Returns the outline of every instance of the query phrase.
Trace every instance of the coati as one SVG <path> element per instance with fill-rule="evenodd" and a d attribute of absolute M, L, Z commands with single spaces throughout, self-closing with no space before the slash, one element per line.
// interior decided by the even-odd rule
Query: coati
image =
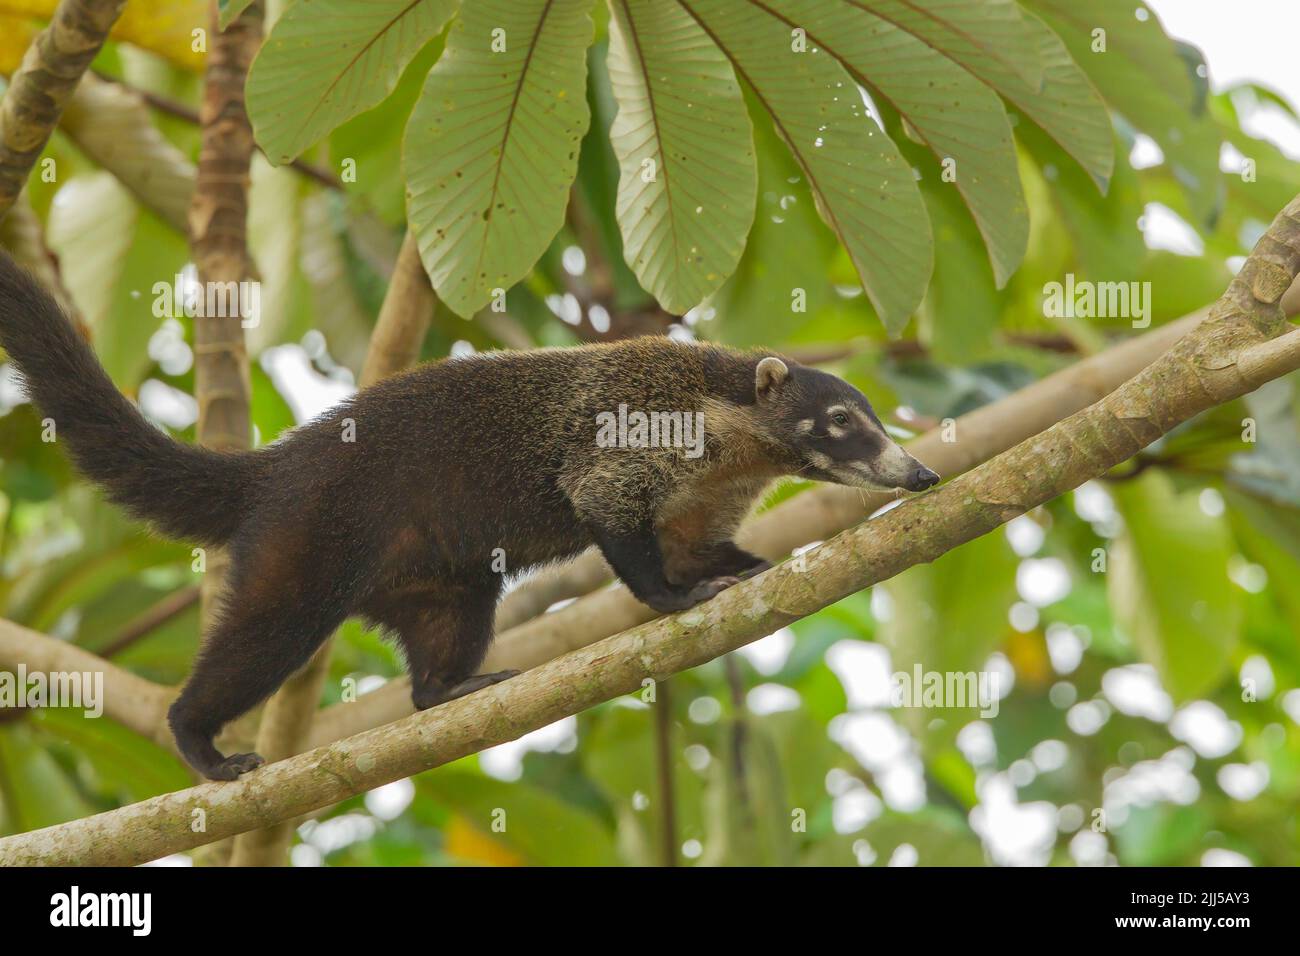
<path fill-rule="evenodd" d="M 858 487 L 924 490 L 939 478 L 889 438 L 864 395 L 839 378 L 771 354 L 647 337 L 601 345 L 483 354 L 425 364 L 374 385 L 259 451 L 219 452 L 177 442 L 149 423 L 117 389 L 52 297 L 0 252 L 0 343 L 20 370 L 35 405 L 52 420 L 79 470 L 105 488 L 109 497 L 168 536 L 229 548 L 230 566 L 225 595 L 169 719 L 181 755 L 209 779 L 230 780 L 262 764 L 257 754 L 223 755 L 213 744 L 219 729 L 275 692 L 349 615 L 361 616 L 397 639 L 408 663 L 416 708 L 428 708 L 507 678 L 514 672 L 480 674 L 505 576 L 576 555 L 594 542 L 635 597 L 661 613 L 681 611 L 770 566 L 731 541 L 738 525 L 768 482 L 792 475 Z M 613 445 L 597 433 L 627 411 L 703 414 L 703 445 L 687 449 L 630 432 Z"/>

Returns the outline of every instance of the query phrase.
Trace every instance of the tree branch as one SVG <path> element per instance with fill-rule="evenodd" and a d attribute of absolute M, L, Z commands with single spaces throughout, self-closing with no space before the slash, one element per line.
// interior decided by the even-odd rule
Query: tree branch
<path fill-rule="evenodd" d="M 62 0 L 54 12 L 51 22 L 36 38 L 28 49 L 0 104 L 0 219 L 4 216 L 17 198 L 79 81 L 102 46 L 112 26 L 122 11 L 126 0 Z"/>
<path fill-rule="evenodd" d="M 201 136 L 198 167 L 187 219 L 191 246 L 205 305 L 213 299 L 207 291 L 221 287 L 238 290 L 224 299 L 232 307 L 214 315 L 208 308 L 194 318 L 194 385 L 198 409 L 197 439 L 200 444 L 219 449 L 245 449 L 251 447 L 251 375 L 243 324 L 244 284 L 254 273 L 247 241 L 247 227 L 251 158 L 255 145 L 244 102 L 245 76 L 261 41 L 262 6 L 255 2 L 225 31 L 218 29 L 218 0 L 209 0 L 209 44 L 200 112 Z M 206 629 L 224 587 L 228 558 L 224 549 L 209 549 L 201 587 L 201 626 Z M 222 844 L 204 862 L 220 864 L 231 847 Z"/>
<path fill-rule="evenodd" d="M 1208 315 L 1208 307 L 1085 360 L 956 419 L 951 443 L 941 426 L 907 444 L 913 453 L 946 476 L 962 473 L 1097 400 L 1149 364 Z M 612 574 L 597 551 L 588 551 L 568 565 L 542 574 L 509 594 L 497 612 L 497 638 L 484 666 L 493 669 L 525 669 L 655 618 L 655 614 L 622 587 L 596 591 Z M 895 497 L 889 493 L 873 493 L 821 484 L 748 521 L 739 536 L 745 547 L 772 561 L 783 559 L 798 547 L 829 538 L 853 526 Z M 409 679 L 398 678 L 353 702 L 337 704 L 322 711 L 312 729 L 310 744 L 319 746 L 411 714 Z M 549 615 L 541 612 L 558 601 L 586 594 L 574 603 Z M 1287 302 L 1293 311 L 1300 310 L 1300 285 Z"/>
<path fill-rule="evenodd" d="M 659 680 L 711 660 L 979 536 L 1106 471 L 1174 427 L 1209 408 L 1248 393 L 1267 379 L 1300 367 L 1295 331 L 1288 335 L 1278 300 L 1300 266 L 1300 199 L 1279 217 L 1207 321 L 1110 395 L 938 489 L 908 501 L 810 551 L 802 562 L 789 562 L 727 590 L 702 606 L 640 626 L 546 663 L 503 684 L 269 766 L 228 784 L 209 783 L 76 821 L 0 840 L 0 865 L 131 865 L 301 814 L 516 738 L 591 706 L 640 689 L 645 678 Z M 196 808 L 206 809 L 207 832 L 195 833 L 190 825 Z"/>
<path fill-rule="evenodd" d="M 363 388 L 413 365 L 418 359 L 423 341 L 431 323 L 436 301 L 427 274 L 419 257 L 417 240 L 413 231 L 408 230 L 401 247 L 369 345 L 359 382 Z"/>
<path fill-rule="evenodd" d="M 112 174 L 138 201 L 180 232 L 185 233 L 188 226 L 188 212 L 195 187 L 196 171 L 188 156 L 163 136 L 154 124 L 141 96 L 129 88 L 103 80 L 92 73 L 85 77 L 71 98 L 59 122 L 60 127 L 85 155 Z"/>
<path fill-rule="evenodd" d="M 0 840 L 0 865 L 62 864 L 103 865 L 138 863 L 292 817 L 512 739 L 579 711 L 713 659 L 919 563 L 926 562 L 1103 473 L 1192 416 L 1252 391 L 1268 379 L 1300 367 L 1300 350 L 1278 304 L 1300 267 L 1300 201 L 1298 197 L 1279 215 L 1207 319 L 1153 363 L 1099 401 L 936 490 L 903 503 L 813 549 L 802 561 L 789 562 L 725 591 L 705 605 L 627 631 L 559 658 L 486 690 L 261 769 L 231 783 L 202 785 L 80 820 Z M 194 809 L 206 808 L 206 832 L 193 832 Z"/>
<path fill-rule="evenodd" d="M 44 227 L 31 206 L 26 194 L 21 192 L 6 216 L 0 220 L 0 244 L 9 250 L 14 259 L 22 265 L 38 279 L 52 295 L 83 337 L 89 340 L 92 333 L 63 283 L 58 260 L 46 245 Z"/>
<path fill-rule="evenodd" d="M 67 672 L 103 673 L 104 683 L 104 715 L 142 736 L 171 749 L 173 742 L 164 718 L 167 709 L 175 695 L 174 690 L 133 674 L 76 645 L 35 632 L 7 620 L 0 619 L 0 667 L 15 668 L 22 663 L 29 671 L 46 673 Z"/>
<path fill-rule="evenodd" d="M 113 85 L 128 95 L 137 99 L 143 104 L 159 112 L 192 124 L 199 125 L 199 113 L 186 104 L 133 86 L 119 79 L 99 73 L 93 73 L 97 80 Z M 332 190 L 345 191 L 344 184 L 329 170 L 299 158 L 287 164 L 305 176 Z"/>

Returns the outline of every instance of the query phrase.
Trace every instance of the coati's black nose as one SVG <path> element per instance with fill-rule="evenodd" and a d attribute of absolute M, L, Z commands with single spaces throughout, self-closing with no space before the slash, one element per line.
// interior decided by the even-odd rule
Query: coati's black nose
<path fill-rule="evenodd" d="M 932 470 L 919 463 L 909 476 L 905 487 L 911 491 L 920 491 L 930 488 L 940 480 L 940 476 Z"/>

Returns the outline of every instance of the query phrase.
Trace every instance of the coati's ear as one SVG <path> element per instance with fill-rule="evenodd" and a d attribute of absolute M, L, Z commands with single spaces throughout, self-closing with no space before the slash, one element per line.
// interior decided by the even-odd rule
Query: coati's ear
<path fill-rule="evenodd" d="M 781 359 L 774 357 L 765 357 L 757 365 L 755 375 L 755 388 L 757 397 L 761 400 L 768 399 L 776 393 L 789 377 L 789 369 Z"/>

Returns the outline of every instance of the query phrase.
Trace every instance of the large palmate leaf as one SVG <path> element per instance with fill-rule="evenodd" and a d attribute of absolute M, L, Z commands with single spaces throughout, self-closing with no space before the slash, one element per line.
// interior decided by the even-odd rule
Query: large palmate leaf
<path fill-rule="evenodd" d="M 403 152 L 410 221 L 418 236 L 421 256 L 436 291 L 448 306 L 466 318 L 488 303 L 495 289 L 507 289 L 528 273 L 561 226 L 590 112 L 585 98 L 586 50 L 594 38 L 588 0 L 479 0 L 467 5 L 448 35 L 445 53 L 430 73 L 409 121 Z"/>
<path fill-rule="evenodd" d="M 977 11 L 967 11 L 962 21 L 933 16 L 929 3 L 923 5 L 912 0 L 846 0 L 852 4 L 871 11 L 919 38 L 998 91 L 1043 129 L 1087 170 L 1103 190 L 1113 170 L 1112 128 L 1107 108 L 1083 71 L 1076 64 L 1060 39 L 1034 15 L 1024 12 L 1018 21 L 1002 23 L 1008 32 L 1014 27 L 1036 46 L 1042 67 L 1041 84 L 1035 83 L 1001 57 L 988 51 L 989 38 L 974 31 L 980 22 Z M 981 3 L 969 1 L 954 8 L 983 7 Z"/>
<path fill-rule="evenodd" d="M 626 260 L 644 286 L 670 312 L 683 313 L 717 290 L 739 261 L 754 214 L 757 177 L 751 126 L 742 96 L 729 62 L 692 18 L 673 0 L 610 0 L 609 82 L 620 107 L 609 136 L 620 166 L 617 212 Z"/>
<path fill-rule="evenodd" d="M 789 29 L 779 18 L 753 5 L 717 0 L 679 0 L 730 58 L 757 95 L 801 166 L 822 216 L 843 242 L 882 321 L 890 332 L 897 335 L 920 302 L 931 274 L 933 249 L 929 221 L 911 169 L 890 139 L 868 118 L 854 80 L 831 55 L 820 49 L 795 50 Z"/>
<path fill-rule="evenodd" d="M 777 10 L 790 25 L 805 27 L 809 40 L 841 60 L 856 78 L 888 101 L 941 160 L 951 160 L 952 181 L 962 194 L 984 238 L 998 287 L 1002 287 L 1024 257 L 1029 231 L 1028 211 L 1021 188 L 1012 133 L 1002 103 L 994 92 L 961 67 L 909 33 L 843 0 L 752 0 L 758 6 Z"/>
<path fill-rule="evenodd" d="M 1109 104 L 1159 144 L 1190 200 L 1193 214 L 1202 222 L 1212 222 L 1222 201 L 1222 184 L 1219 172 L 1220 138 L 1205 108 L 1203 90 L 1198 87 L 1189 61 L 1143 4 L 1127 0 L 1095 0 L 1083 6 L 1070 0 L 1032 0 L 1050 26 L 1054 28 L 1079 64 L 1087 70 Z M 1104 31 L 1105 51 L 1099 51 L 1096 38 L 1098 30 Z M 1148 14 L 1142 20 L 1135 16 L 1135 8 Z"/>
<path fill-rule="evenodd" d="M 941 49 L 946 48 L 956 41 L 977 51 L 979 56 L 997 61 L 1000 69 L 1012 72 L 1032 89 L 1039 89 L 1043 86 L 1045 70 L 1041 47 L 1024 27 L 1022 10 L 1014 0 L 849 0 L 856 6 L 874 11 L 880 16 Z"/>
<path fill-rule="evenodd" d="M 1225 676 L 1240 636 L 1242 616 L 1241 591 L 1229 580 L 1228 567 L 1234 548 L 1225 518 L 1204 513 L 1195 492 L 1177 493 L 1168 475 L 1150 470 L 1134 481 L 1116 484 L 1113 489 L 1125 524 L 1125 533 L 1115 542 L 1107 576 L 1114 614 L 1135 642 L 1141 656 L 1157 668 L 1164 686 L 1179 703 L 1205 695 Z"/>
<path fill-rule="evenodd" d="M 457 0 L 295 0 L 275 25 L 250 68 L 247 94 L 248 110 L 257 141 L 273 164 L 288 163 L 342 122 L 375 105 L 391 93 L 406 65 L 432 37 L 439 33 L 457 7 Z"/>

